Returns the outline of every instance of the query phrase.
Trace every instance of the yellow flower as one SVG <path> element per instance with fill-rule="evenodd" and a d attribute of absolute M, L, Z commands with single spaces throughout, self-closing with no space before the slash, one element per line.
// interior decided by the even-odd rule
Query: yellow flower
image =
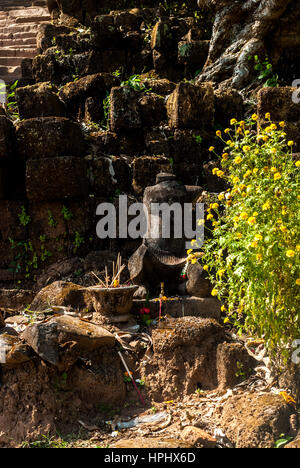
<path fill-rule="evenodd" d="M 283 232 L 287 232 L 287 227 L 283 225 L 282 225 L 278 228 Z"/>
<path fill-rule="evenodd" d="M 249 218 L 247 222 L 249 225 L 254 225 L 256 222 L 256 217 L 253 217 L 253 216 Z"/>
<path fill-rule="evenodd" d="M 300 161 L 299 160 L 295 162 L 295 166 L 298 167 L 300 167 Z"/>
<path fill-rule="evenodd" d="M 216 148 L 212 146 L 209 148 L 209 152 L 213 152 L 215 149 Z"/>
<path fill-rule="evenodd" d="M 278 172 L 274 174 L 274 180 L 278 180 L 281 179 L 281 174 Z"/>
<path fill-rule="evenodd" d="M 212 209 L 216 210 L 217 209 L 219 208 L 219 204 L 217 203 L 213 203 L 212 205 Z"/>
<path fill-rule="evenodd" d="M 245 174 L 244 175 L 245 180 L 247 178 L 251 175 L 251 170 L 247 170 Z"/>
<path fill-rule="evenodd" d="M 300 279 L 299 277 L 296 281 L 296 285 L 300 285 Z"/>
<path fill-rule="evenodd" d="M 290 251 L 289 249 L 286 253 L 286 256 L 289 258 L 291 258 L 295 256 L 295 251 L 290 249 Z"/>
<path fill-rule="evenodd" d="M 205 271 L 208 271 L 209 268 L 208 265 L 204 265 L 203 268 Z"/>
<path fill-rule="evenodd" d="M 213 289 L 211 292 L 212 297 L 213 296 L 217 296 L 218 294 L 218 290 L 217 289 Z"/>
<path fill-rule="evenodd" d="M 218 177 L 222 178 L 222 177 L 224 174 L 224 172 L 220 170 L 218 170 L 216 174 Z"/>
<path fill-rule="evenodd" d="M 277 125 L 275 124 L 271 124 L 270 128 L 272 129 L 270 130 L 276 130 L 277 129 Z"/>
<path fill-rule="evenodd" d="M 217 130 L 216 133 L 217 136 L 220 137 L 221 137 L 222 134 L 220 130 Z"/>
<path fill-rule="evenodd" d="M 250 133 L 249 129 L 248 131 L 247 129 L 245 132 L 245 135 L 249 135 Z"/>
<path fill-rule="evenodd" d="M 193 251 L 193 249 L 189 249 L 188 251 L 187 249 L 187 253 L 188 255 L 192 253 Z"/>
<path fill-rule="evenodd" d="M 252 120 L 257 121 L 258 119 L 258 118 L 257 114 L 253 114 L 252 116 Z"/>
<path fill-rule="evenodd" d="M 260 261 L 261 261 L 263 257 L 262 258 L 262 254 L 257 254 L 256 257 L 257 260 Z"/>
<path fill-rule="evenodd" d="M 300 251 L 300 247 L 299 243 L 296 247 L 296 250 L 299 251 Z"/>
<path fill-rule="evenodd" d="M 276 148 L 271 148 L 271 153 L 276 154 L 277 151 Z"/>
<path fill-rule="evenodd" d="M 240 239 L 242 238 L 242 234 L 241 233 L 237 233 L 236 236 L 239 240 Z"/>
<path fill-rule="evenodd" d="M 255 236 L 255 240 L 259 241 L 263 239 L 263 236 L 260 234 L 256 234 Z"/>
<path fill-rule="evenodd" d="M 224 193 L 220 193 L 218 196 L 218 199 L 221 201 L 225 199 L 225 197 Z"/>
<path fill-rule="evenodd" d="M 219 168 L 213 168 L 212 170 L 212 174 L 215 175 L 216 175 L 216 174 L 219 170 Z"/>
<path fill-rule="evenodd" d="M 260 214 L 258 212 L 254 212 L 253 215 L 254 216 L 256 217 Z"/>
<path fill-rule="evenodd" d="M 286 122 L 282 121 L 279 123 L 280 127 L 284 128 L 285 127 L 285 123 Z"/>
<path fill-rule="evenodd" d="M 245 125 L 245 121 L 240 121 L 239 125 L 242 127 Z"/>
<path fill-rule="evenodd" d="M 264 211 L 268 211 L 266 210 L 270 209 L 271 205 L 269 201 L 267 201 L 267 202 L 263 204 L 262 209 Z"/>
<path fill-rule="evenodd" d="M 277 172 L 277 168 L 275 167 L 271 167 L 270 171 L 273 173 L 276 173 Z"/>
<path fill-rule="evenodd" d="M 227 316 L 224 320 L 224 324 L 230 323 L 230 320 Z"/>
<path fill-rule="evenodd" d="M 222 159 L 227 160 L 229 155 L 228 153 L 223 153 L 222 155 Z"/>
<path fill-rule="evenodd" d="M 235 165 L 236 164 L 240 164 L 242 161 L 242 157 L 241 156 L 237 156 L 234 160 Z"/>
<path fill-rule="evenodd" d="M 225 269 L 220 269 L 222 270 L 218 270 L 217 275 L 217 276 L 222 277 L 224 275 L 225 271 Z"/>
<path fill-rule="evenodd" d="M 209 220 L 213 219 L 214 216 L 212 215 L 214 214 L 210 214 L 207 216 L 207 220 Z"/>
<path fill-rule="evenodd" d="M 226 311 L 226 308 L 223 304 L 221 307 L 221 311 L 224 312 Z"/>
<path fill-rule="evenodd" d="M 234 118 L 235 119 L 231 119 L 230 123 L 231 125 L 235 125 L 237 122 L 238 121 Z"/>
<path fill-rule="evenodd" d="M 290 140 L 292 141 L 288 141 L 288 146 L 293 146 L 294 145 L 294 141 Z"/>
<path fill-rule="evenodd" d="M 260 170 L 258 168 L 254 168 L 253 170 L 253 174 L 255 174 Z"/>
<path fill-rule="evenodd" d="M 228 134 L 229 132 L 230 134 L 230 129 L 228 128 L 227 127 L 224 131 L 224 133 Z"/>
<path fill-rule="evenodd" d="M 258 246 L 258 242 L 256 241 L 252 241 L 251 243 L 251 247 L 256 248 Z"/>
<path fill-rule="evenodd" d="M 240 219 L 245 220 L 248 218 L 248 214 L 246 212 L 242 212 L 240 215 Z"/>
<path fill-rule="evenodd" d="M 250 150 L 250 146 L 246 145 L 243 147 L 243 151 L 245 152 L 249 152 Z"/>
<path fill-rule="evenodd" d="M 266 135 L 263 136 L 263 141 L 266 142 L 268 141 L 268 136 Z"/>
<path fill-rule="evenodd" d="M 265 119 L 270 119 L 271 117 L 270 113 L 269 112 L 265 114 Z"/>
<path fill-rule="evenodd" d="M 231 141 L 233 140 L 229 140 L 225 143 L 229 146 L 231 146 L 233 142 Z"/>

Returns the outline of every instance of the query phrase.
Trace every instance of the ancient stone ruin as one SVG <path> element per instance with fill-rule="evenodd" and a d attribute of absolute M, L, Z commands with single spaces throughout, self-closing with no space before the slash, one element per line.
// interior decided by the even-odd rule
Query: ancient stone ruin
<path fill-rule="evenodd" d="M 185 235 L 176 238 L 174 217 L 168 239 L 161 235 L 165 214 L 151 215 L 152 203 L 191 205 L 193 226 L 197 224 L 195 203 L 204 204 L 204 236 L 211 236 L 210 209 L 230 189 L 218 174 L 216 152 L 222 153 L 224 144 L 215 136 L 229 126 L 231 118 L 247 120 L 253 113 L 262 127 L 267 125 L 266 113 L 271 112 L 274 125 L 285 122 L 286 141 L 293 141 L 292 157 L 299 162 L 300 146 L 299 62 L 300 29 L 300 5 L 294 0 L 217 1 L 93 0 L 0 0 L 0 296 L 0 447 L 54 447 L 67 446 L 123 448 L 270 448 L 280 444 L 299 448 L 298 416 L 299 390 L 299 369 L 294 366 L 275 371 L 263 342 L 238 333 L 225 319 L 225 305 L 214 294 L 214 287 L 201 260 L 203 252 L 191 253 Z M 117 235 L 99 238 L 97 227 L 100 218 L 98 207 L 108 203 L 115 211 L 115 225 L 128 229 L 134 215 L 129 209 L 142 202 L 148 215 L 147 231 L 137 238 Z M 120 207 L 120 197 L 126 197 L 128 217 Z M 153 238 L 150 232 L 157 227 L 160 236 Z"/>

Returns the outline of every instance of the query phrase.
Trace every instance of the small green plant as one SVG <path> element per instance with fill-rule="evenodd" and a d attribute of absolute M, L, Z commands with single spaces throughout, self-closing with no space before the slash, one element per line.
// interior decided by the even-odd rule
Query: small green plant
<path fill-rule="evenodd" d="M 3 95 L 5 96 L 6 100 L 4 107 L 9 118 L 15 121 L 19 119 L 20 118 L 18 109 L 16 101 L 16 89 L 18 84 L 18 80 L 8 87 L 8 93 L 7 91 L 7 87 L 4 83 L 0 83 L 0 96 Z"/>
<path fill-rule="evenodd" d="M 236 377 L 239 378 L 246 379 L 246 372 L 244 370 L 244 366 L 242 362 L 238 361 L 237 360 L 236 366 L 237 364 L 237 370 L 235 374 Z"/>
<path fill-rule="evenodd" d="M 250 60 L 254 59 L 254 69 L 259 72 L 259 74 L 258 79 L 262 81 L 264 87 L 277 87 L 279 86 L 278 81 L 279 78 L 277 73 L 276 75 L 273 70 L 273 66 L 270 62 L 268 57 L 266 56 L 264 61 L 262 63 L 259 58 L 256 54 L 253 58 L 251 55 L 248 59 Z"/>
<path fill-rule="evenodd" d="M 139 92 L 151 92 L 151 88 L 147 88 L 145 84 L 143 83 L 140 75 L 133 75 L 129 77 L 128 80 L 122 82 L 121 85 L 123 87 L 129 87 Z"/>
<path fill-rule="evenodd" d="M 280 439 L 276 441 L 275 446 L 275 448 L 282 448 L 288 443 L 292 440 L 292 437 L 286 436 L 283 434 L 281 434 Z"/>
<path fill-rule="evenodd" d="M 43 434 L 42 435 L 42 439 L 30 442 L 25 441 L 21 444 L 21 448 L 30 448 L 34 449 L 41 448 L 57 448 L 67 448 L 69 443 L 61 439 L 57 439 L 53 436 L 52 435 L 51 437 L 49 433 L 47 435 Z"/>
<path fill-rule="evenodd" d="M 193 137 L 193 138 L 197 144 L 201 144 L 202 140 L 203 140 L 201 136 L 202 135 L 196 134 L 194 132 Z"/>
<path fill-rule="evenodd" d="M 20 214 L 18 214 L 18 217 L 22 226 L 26 227 L 31 221 L 31 220 L 30 216 L 26 213 L 26 210 L 24 206 L 23 206 Z"/>
<path fill-rule="evenodd" d="M 57 224 L 55 220 L 51 211 L 49 209 L 48 211 L 48 224 L 49 226 L 54 228 L 54 226 L 55 228 Z"/>
<path fill-rule="evenodd" d="M 61 212 L 65 221 L 69 221 L 73 218 L 73 214 L 67 207 L 63 206 Z"/>
<path fill-rule="evenodd" d="M 73 253 L 75 254 L 78 250 L 84 243 L 85 241 L 83 237 L 82 237 L 78 231 L 76 231 L 73 245 Z"/>
<path fill-rule="evenodd" d="M 151 408 L 151 412 L 154 414 L 158 413 L 157 412 L 157 407 L 153 406 Z"/>

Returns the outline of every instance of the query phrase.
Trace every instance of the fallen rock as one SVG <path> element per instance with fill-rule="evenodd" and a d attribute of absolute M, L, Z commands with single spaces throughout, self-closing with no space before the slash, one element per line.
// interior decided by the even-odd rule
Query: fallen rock
<path fill-rule="evenodd" d="M 181 438 L 186 442 L 193 446 L 200 446 L 203 448 L 214 448 L 216 445 L 216 439 L 210 435 L 208 433 L 197 427 L 191 426 L 186 426 L 183 430 L 181 434 Z"/>
<path fill-rule="evenodd" d="M 70 307 L 71 309 L 79 312 L 83 311 L 87 312 L 93 310 L 92 300 L 88 289 L 82 287 L 71 282 L 57 281 L 42 289 L 36 296 L 30 305 L 30 309 L 34 311 L 43 311 L 48 309 L 52 306 L 57 306 Z"/>
<path fill-rule="evenodd" d="M 125 448 L 129 449 L 144 448 L 192 448 L 189 444 L 182 441 L 173 439 L 149 438 L 137 438 L 133 439 L 122 439 L 109 447 L 114 448 Z"/>
<path fill-rule="evenodd" d="M 84 149 L 84 141 L 82 131 L 79 124 L 63 117 L 41 117 L 39 118 L 34 118 L 21 121 L 16 124 L 17 149 L 19 157 L 25 160 L 29 159 L 35 159 L 56 157 L 63 156 L 82 156 Z"/>
<path fill-rule="evenodd" d="M 60 117 L 64 117 L 66 113 L 65 107 L 63 103 L 57 95 L 58 89 L 47 81 L 46 83 L 39 83 L 31 86 L 27 86 L 22 88 L 18 88 L 16 95 L 18 107 L 19 109 L 20 119 L 28 119 L 38 117 L 51 117 L 55 116 Z"/>
<path fill-rule="evenodd" d="M 3 367 L 8 368 L 12 368 L 31 360 L 34 354 L 31 348 L 26 344 L 21 341 L 18 336 L 14 336 L 8 332 L 0 334 L 0 363 Z"/>
<path fill-rule="evenodd" d="M 195 317 L 184 317 L 177 319 L 170 319 L 161 323 L 161 328 L 155 329 L 152 334 L 154 354 L 149 359 L 142 362 L 141 369 L 141 378 L 146 380 L 148 395 L 157 402 L 175 398 L 179 396 L 193 394 L 197 389 L 212 390 L 218 388 L 217 363 L 217 351 L 218 345 L 226 340 L 225 329 L 213 319 L 203 319 Z"/>
<path fill-rule="evenodd" d="M 7 309 L 11 311 L 20 311 L 25 309 L 32 301 L 34 297 L 34 292 L 30 290 L 8 289 L 0 289 L 0 308 Z"/>
<path fill-rule="evenodd" d="M 238 448 L 274 448 L 276 441 L 281 438 L 282 433 L 286 436 L 291 435 L 292 429 L 290 423 L 291 416 L 296 413 L 293 406 L 287 404 L 281 396 L 274 394 L 245 394 L 241 396 L 234 396 L 228 399 L 224 405 L 222 414 L 220 420 L 220 424 L 230 442 Z"/>
<path fill-rule="evenodd" d="M 227 388 L 232 388 L 248 378 L 253 372 L 254 368 L 258 366 L 258 362 L 251 356 L 243 345 L 239 343 L 223 343 L 218 346 L 217 357 L 217 365 L 219 386 L 219 390 L 224 390 Z"/>
<path fill-rule="evenodd" d="M 112 347 L 115 343 L 115 339 L 113 335 L 105 329 L 97 325 L 69 316 L 55 317 L 45 322 L 29 326 L 21 335 L 28 345 L 44 360 L 57 367 L 60 371 L 64 371 L 71 367 L 79 357 L 87 353 L 106 346 Z"/>
<path fill-rule="evenodd" d="M 61 279 L 62 278 L 74 273 L 74 272 L 81 271 L 83 267 L 83 260 L 77 257 L 73 257 L 75 258 L 66 259 L 59 262 L 54 263 L 42 273 L 39 277 L 37 282 L 38 286 L 42 288 L 48 284 Z"/>

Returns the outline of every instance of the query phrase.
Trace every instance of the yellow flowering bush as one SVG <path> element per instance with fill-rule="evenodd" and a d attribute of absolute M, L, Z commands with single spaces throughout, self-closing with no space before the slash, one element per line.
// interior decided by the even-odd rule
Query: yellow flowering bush
<path fill-rule="evenodd" d="M 229 189 L 218 196 L 219 203 L 210 212 L 209 219 L 214 220 L 211 238 L 207 239 L 203 247 L 204 253 L 202 260 L 205 269 L 208 273 L 213 285 L 212 295 L 216 296 L 226 304 L 228 318 L 239 327 L 240 332 L 245 331 L 265 339 L 266 344 L 271 351 L 279 351 L 287 358 L 288 346 L 293 340 L 300 338 L 300 285 L 299 262 L 300 253 L 299 228 L 300 215 L 299 178 L 299 164 L 292 158 L 293 142 L 287 142 L 283 121 L 278 127 L 270 122 L 270 114 L 265 115 L 270 123 L 264 128 L 260 127 L 255 114 L 246 122 L 239 122 L 235 119 L 231 119 L 231 129 L 226 131 L 226 137 L 221 134 L 217 135 L 225 145 L 223 155 L 219 157 L 221 166 L 213 169 L 213 173 L 227 181 Z"/>

